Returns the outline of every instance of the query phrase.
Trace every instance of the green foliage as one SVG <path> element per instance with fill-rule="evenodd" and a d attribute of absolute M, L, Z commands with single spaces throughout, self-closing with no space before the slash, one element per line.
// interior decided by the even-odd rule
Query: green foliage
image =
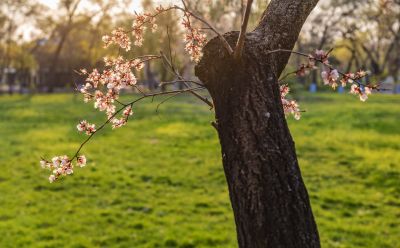
<path fill-rule="evenodd" d="M 147 102 L 137 106 L 137 111 L 126 127 L 113 131 L 108 128 L 90 142 L 83 152 L 89 158 L 87 167 L 76 170 L 74 175 L 54 184 L 47 183 L 48 171 L 42 170 L 38 162 L 41 156 L 72 154 L 85 137 L 78 135 L 74 124 L 84 117 L 91 121 L 102 122 L 104 117 L 76 97 L 64 95 L 0 97 L 0 165 L 0 247 L 232 247 L 236 247 L 235 228 L 225 180 L 221 164 L 220 151 L 216 133 L 209 123 L 213 118 L 213 114 L 196 100 L 188 97 L 180 97 L 161 106 L 160 113 L 155 113 L 156 103 Z M 375 95 L 366 104 L 349 95 L 307 95 L 300 102 L 303 109 L 307 110 L 300 122 L 289 120 L 298 151 L 299 159 L 305 181 L 308 188 L 324 248 L 355 248 L 398 247 L 399 241 L 400 216 L 398 210 L 400 206 L 400 150 L 398 122 L 400 115 L 400 97 Z"/>

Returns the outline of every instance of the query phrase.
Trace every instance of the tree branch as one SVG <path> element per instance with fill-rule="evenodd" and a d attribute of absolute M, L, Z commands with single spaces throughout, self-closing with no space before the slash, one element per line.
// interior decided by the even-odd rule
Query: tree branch
<path fill-rule="evenodd" d="M 259 23 L 253 33 L 258 36 L 259 44 L 260 48 L 265 50 L 280 49 L 278 48 L 292 50 L 297 40 L 302 27 L 308 16 L 318 2 L 318 0 L 272 0 L 263 14 Z M 284 54 L 281 56 L 273 59 L 277 67 L 276 68 L 277 78 L 281 74 L 286 65 L 289 58 L 289 54 Z"/>
<path fill-rule="evenodd" d="M 285 53 L 294 54 L 309 58 L 310 58 L 310 55 L 308 54 L 303 53 L 285 49 L 278 49 L 270 51 L 269 51 L 265 54 L 270 54 L 282 52 Z M 344 77 L 348 77 L 345 73 L 338 70 L 332 66 L 328 64 L 324 63 L 324 61 L 323 61 L 312 56 L 311 56 L 313 60 L 314 60 L 320 63 L 331 70 L 336 70 L 340 75 Z M 367 87 L 371 87 L 371 86 L 364 84 L 357 79 L 358 78 L 353 78 L 349 77 L 349 79 L 353 80 L 359 86 Z M 291 75 L 295 74 L 299 71 L 295 70 L 297 71 L 290 72 L 280 79 L 278 80 L 281 81 Z M 387 89 L 382 89 L 378 87 L 377 87 L 373 89 L 380 91 L 384 91 Z"/>
<path fill-rule="evenodd" d="M 246 33 L 249 19 L 251 11 L 253 0 L 248 0 L 246 7 L 245 13 L 243 19 L 239 36 L 234 53 L 234 58 L 238 60 L 239 59 L 241 58 L 244 46 Z"/>
<path fill-rule="evenodd" d="M 132 107 L 134 104 L 146 98 L 152 97 L 153 98 L 157 96 L 166 95 L 175 95 L 184 93 L 189 92 L 193 92 L 197 90 L 201 90 L 205 88 L 203 87 L 198 87 L 194 88 L 191 88 L 180 90 L 161 92 L 149 94 L 146 94 L 132 101 L 127 104 L 123 104 L 123 107 L 119 109 L 110 117 L 95 131 L 89 135 L 87 139 L 82 143 L 81 144 L 75 154 L 71 159 L 71 161 L 75 159 L 79 154 L 79 153 L 85 145 L 85 144 L 91 140 L 93 136 L 101 130 L 109 123 L 110 123 L 113 118 L 127 107 L 130 106 Z"/>
<path fill-rule="evenodd" d="M 178 79 L 184 83 L 186 87 L 190 87 L 189 86 L 186 82 L 190 81 L 183 78 L 179 73 L 179 72 L 174 69 L 172 69 L 173 67 L 171 63 L 162 51 L 160 51 L 160 53 L 164 60 L 167 64 L 172 70 L 172 72 Z M 210 106 L 211 109 L 215 107 L 214 106 L 212 102 L 211 102 L 206 98 L 193 91 L 190 91 L 191 95 L 192 94 L 199 99 L 205 103 Z"/>
<path fill-rule="evenodd" d="M 190 14 L 191 16 L 204 24 L 218 36 L 221 41 L 223 45 L 231 56 L 233 54 L 233 50 L 227 41 L 222 35 L 222 34 L 217 31 L 210 23 L 203 18 L 195 14 L 188 9 L 186 4 L 184 0 L 182 0 L 182 5 L 183 3 L 184 8 L 178 7 L 180 6 L 175 5 L 174 8 Z"/>

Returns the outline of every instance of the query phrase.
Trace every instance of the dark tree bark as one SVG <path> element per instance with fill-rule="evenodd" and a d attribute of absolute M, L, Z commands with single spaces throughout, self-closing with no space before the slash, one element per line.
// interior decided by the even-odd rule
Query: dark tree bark
<path fill-rule="evenodd" d="M 47 84 L 48 87 L 47 92 L 51 93 L 54 91 L 55 85 L 58 79 L 57 77 L 57 73 L 56 69 L 58 68 L 59 59 L 60 59 L 61 52 L 67 39 L 70 32 L 71 31 L 69 27 L 62 31 L 61 39 L 57 45 L 57 46 L 53 56 L 52 62 L 50 66 L 49 75 L 50 75 Z"/>
<path fill-rule="evenodd" d="M 156 79 L 155 75 L 151 68 L 151 64 L 150 61 L 147 61 L 145 64 L 145 77 L 147 82 L 146 82 L 149 89 L 149 90 L 153 90 L 157 88 L 158 87 L 158 83 Z"/>
<path fill-rule="evenodd" d="M 288 128 L 281 103 L 278 79 L 288 61 L 290 53 L 267 53 L 278 48 L 292 49 L 297 39 L 303 23 L 318 1 L 314 0 L 274 0 L 270 4 L 258 26 L 253 32 L 247 34 L 243 56 L 240 61 L 236 61 L 226 52 L 219 39 L 212 39 L 204 49 L 204 56 L 196 68 L 196 75 L 204 82 L 214 101 L 216 114 L 216 126 L 220 139 L 224 169 L 227 181 L 236 224 L 239 248 L 289 248 L 320 247 L 318 232 L 311 209 L 308 195 L 302 179 L 295 151 L 295 146 Z M 238 32 L 231 32 L 224 35 L 230 44 L 234 46 L 238 37 Z"/>

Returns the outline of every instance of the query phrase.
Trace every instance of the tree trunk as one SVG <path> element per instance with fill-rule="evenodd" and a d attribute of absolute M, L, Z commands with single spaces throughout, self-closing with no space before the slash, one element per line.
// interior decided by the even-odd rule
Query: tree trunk
<path fill-rule="evenodd" d="M 58 79 L 57 76 L 57 71 L 59 60 L 62 50 L 70 32 L 70 28 L 68 26 L 63 32 L 61 36 L 61 38 L 57 46 L 53 56 L 52 62 L 50 66 L 49 75 L 49 79 L 47 83 L 48 88 L 46 92 L 51 93 L 53 92 Z"/>
<path fill-rule="evenodd" d="M 146 81 L 149 90 L 152 91 L 157 88 L 158 84 L 158 83 L 154 74 L 151 68 L 151 64 L 150 61 L 146 61 L 145 64 L 145 76 L 147 83 Z"/>
<path fill-rule="evenodd" d="M 300 173 L 294 144 L 287 125 L 281 102 L 278 79 L 287 63 L 290 53 L 267 53 L 279 48 L 292 50 L 303 23 L 317 1 L 285 0 L 274 0 L 269 6 L 256 30 L 247 34 L 244 53 L 241 61 L 236 61 L 228 55 L 218 39 L 211 40 L 204 49 L 204 56 L 196 68 L 196 74 L 206 86 L 214 100 L 216 115 L 216 125 L 221 145 L 223 164 L 236 224 L 239 248 L 291 248 L 320 247 L 318 232 L 311 209 L 308 195 Z M 233 47 L 239 35 L 236 31 L 223 35 Z"/>

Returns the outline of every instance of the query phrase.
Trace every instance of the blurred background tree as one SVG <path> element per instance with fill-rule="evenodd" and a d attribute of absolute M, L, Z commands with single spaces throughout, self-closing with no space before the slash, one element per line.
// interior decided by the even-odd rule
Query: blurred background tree
<path fill-rule="evenodd" d="M 21 33 L 20 26 L 26 22 L 30 22 L 35 23 L 37 17 L 42 10 L 42 5 L 38 4 L 36 0 L 5 0 L 0 2 L 0 79 L 6 83 L 8 87 L 8 92 L 12 94 L 14 84 L 18 77 L 25 77 L 23 76 L 34 64 L 31 54 L 26 48 L 28 48 L 26 43 L 23 39 L 23 33 Z"/>

